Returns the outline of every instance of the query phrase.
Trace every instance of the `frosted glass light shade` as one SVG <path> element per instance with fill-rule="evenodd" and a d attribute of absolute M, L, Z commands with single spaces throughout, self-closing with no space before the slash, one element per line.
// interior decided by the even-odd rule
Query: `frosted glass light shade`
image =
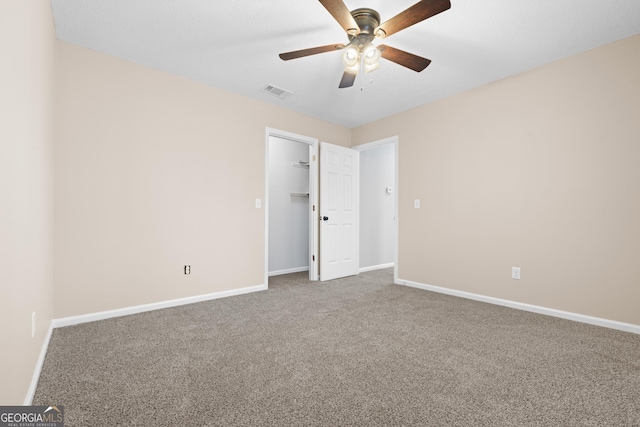
<path fill-rule="evenodd" d="M 345 50 L 343 54 L 343 60 L 344 64 L 348 67 L 352 67 L 357 65 L 359 61 L 359 50 L 354 46 L 350 46 L 345 49 Z"/>

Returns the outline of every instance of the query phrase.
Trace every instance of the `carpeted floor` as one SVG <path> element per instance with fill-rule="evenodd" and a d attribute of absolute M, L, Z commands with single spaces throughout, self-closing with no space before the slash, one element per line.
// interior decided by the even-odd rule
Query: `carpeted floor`
<path fill-rule="evenodd" d="M 268 291 L 62 328 L 54 330 L 33 405 L 59 404 L 65 406 L 66 426 L 396 426 L 407 425 L 444 426 L 640 426 L 640 336 L 622 332 L 410 288 L 393 284 L 392 270 L 381 270 L 324 283 L 310 283 L 302 273 L 271 278 Z"/>

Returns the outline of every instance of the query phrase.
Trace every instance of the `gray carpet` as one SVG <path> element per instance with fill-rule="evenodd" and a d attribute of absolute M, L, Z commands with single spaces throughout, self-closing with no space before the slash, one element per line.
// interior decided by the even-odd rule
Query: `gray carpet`
<path fill-rule="evenodd" d="M 392 270 L 382 270 L 324 283 L 309 283 L 305 272 L 272 278 L 268 291 L 62 328 L 54 330 L 33 405 L 64 404 L 67 426 L 388 426 L 414 425 L 437 426 L 640 426 L 640 336 L 391 284 Z"/>

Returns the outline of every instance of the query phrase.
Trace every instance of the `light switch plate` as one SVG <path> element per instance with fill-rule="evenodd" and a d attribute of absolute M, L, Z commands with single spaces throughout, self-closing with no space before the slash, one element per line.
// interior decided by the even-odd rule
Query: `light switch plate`
<path fill-rule="evenodd" d="M 420 199 L 415 199 L 414 202 L 414 208 L 418 209 L 419 207 L 420 209 L 421 204 Z"/>
<path fill-rule="evenodd" d="M 262 207 L 262 203 L 261 199 L 257 198 L 255 201 L 255 206 L 258 210 L 259 209 Z"/>

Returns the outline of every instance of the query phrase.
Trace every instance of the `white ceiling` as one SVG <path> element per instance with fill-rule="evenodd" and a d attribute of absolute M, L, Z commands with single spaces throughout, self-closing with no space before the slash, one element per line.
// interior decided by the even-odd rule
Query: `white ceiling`
<path fill-rule="evenodd" d="M 506 77 L 640 32 L 640 0 L 451 0 L 451 9 L 384 39 L 385 44 L 431 59 L 431 65 L 419 74 L 382 58 L 380 69 L 357 80 L 352 88 L 338 89 L 344 66 L 339 51 L 287 61 L 279 60 L 278 53 L 335 43 L 348 43 L 345 32 L 318 0 L 51 0 L 57 37 L 61 40 L 244 95 L 348 127 L 354 127 Z M 365 7 L 376 9 L 384 22 L 418 1 L 414 0 L 343 0 L 350 10 Z M 260 90 L 269 83 L 294 93 L 284 101 Z"/>

